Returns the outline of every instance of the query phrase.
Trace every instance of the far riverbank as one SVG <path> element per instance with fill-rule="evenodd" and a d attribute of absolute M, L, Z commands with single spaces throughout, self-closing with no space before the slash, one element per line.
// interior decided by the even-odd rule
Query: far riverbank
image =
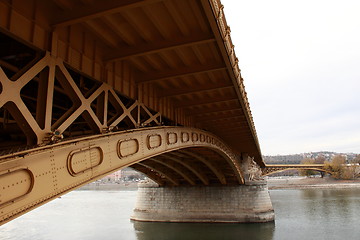
<path fill-rule="evenodd" d="M 269 190 L 280 189 L 308 189 L 312 188 L 325 189 L 333 189 L 356 188 L 360 188 L 360 180 L 336 180 L 329 177 L 319 178 L 321 177 L 267 177 L 268 186 Z M 95 190 L 106 191 L 129 190 L 137 190 L 137 182 L 106 183 L 95 182 L 85 185 L 77 190 Z"/>
<path fill-rule="evenodd" d="M 92 190 L 107 191 L 126 190 L 137 190 L 137 182 L 128 182 L 112 183 L 108 183 L 94 182 L 85 185 L 79 188 L 78 190 Z"/>
<path fill-rule="evenodd" d="M 334 189 L 355 188 L 360 188 L 360 180 L 338 180 L 328 177 L 320 178 L 322 177 L 268 177 L 267 181 L 269 190 L 278 189 L 308 189 L 312 188 L 327 189 Z"/>

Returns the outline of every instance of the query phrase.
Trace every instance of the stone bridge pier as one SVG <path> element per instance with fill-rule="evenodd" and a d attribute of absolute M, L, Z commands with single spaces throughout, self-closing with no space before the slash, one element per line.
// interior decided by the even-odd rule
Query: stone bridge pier
<path fill-rule="evenodd" d="M 255 177 L 251 178 L 251 173 L 247 172 L 243 174 L 246 178 L 245 184 L 239 185 L 191 186 L 169 187 L 159 187 L 155 182 L 146 181 L 139 183 L 137 202 L 133 213 L 132 220 L 141 221 L 166 222 L 194 222 L 247 223 L 251 222 L 256 223 L 269 222 L 274 221 L 275 216 L 268 189 L 266 180 Z M 244 166 L 251 172 L 252 160 L 246 156 Z"/>

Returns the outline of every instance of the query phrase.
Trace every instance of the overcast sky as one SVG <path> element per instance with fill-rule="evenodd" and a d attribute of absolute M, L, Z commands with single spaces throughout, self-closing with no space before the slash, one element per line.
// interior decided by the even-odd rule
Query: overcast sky
<path fill-rule="evenodd" d="M 244 81 L 256 127 L 262 152 L 265 155 L 300 153 L 315 151 L 353 152 L 360 153 L 360 0 L 304 0 L 300 1 L 288 0 L 222 0 L 227 21 L 231 29 L 231 35 Z"/>

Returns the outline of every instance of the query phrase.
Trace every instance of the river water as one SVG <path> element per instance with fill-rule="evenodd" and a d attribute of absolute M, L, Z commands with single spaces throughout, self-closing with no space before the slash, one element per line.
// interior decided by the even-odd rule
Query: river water
<path fill-rule="evenodd" d="M 204 240 L 215 239 L 213 240 L 242 239 L 246 240 L 325 239 L 330 240 L 345 239 L 349 240 L 360 239 L 360 189 L 329 190 L 313 189 L 305 190 L 271 190 L 270 193 L 276 215 L 275 223 L 257 224 L 199 224 L 177 223 L 147 223 L 133 222 L 129 220 L 136 198 L 136 191 L 74 191 L 0 227 L 0 240 L 6 240 L 123 240 L 185 240 L 189 239 Z"/>

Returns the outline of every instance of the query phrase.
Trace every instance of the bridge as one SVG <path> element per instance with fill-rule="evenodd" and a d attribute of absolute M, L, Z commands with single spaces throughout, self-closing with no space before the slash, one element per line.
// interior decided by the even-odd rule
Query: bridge
<path fill-rule="evenodd" d="M 261 169 L 263 177 L 274 173 L 292 169 L 301 170 L 312 170 L 327 173 L 332 174 L 332 172 L 325 168 L 324 164 L 266 164 L 266 167 Z"/>
<path fill-rule="evenodd" d="M 161 187 L 146 186 L 142 189 L 144 198 L 151 192 L 153 199 L 143 199 L 138 206 L 134 219 L 149 221 L 194 221 L 247 222 L 271 221 L 274 217 L 266 183 L 252 183 L 247 180 L 247 167 L 252 160 L 261 168 L 265 168 L 243 81 L 220 0 L 124 0 L 120 1 L 70 0 L 2 0 L 0 4 L 0 133 L 0 225 L 5 223 L 55 198 L 117 170 L 129 166 L 145 174 Z M 184 196 L 177 202 L 160 202 L 161 195 L 173 200 L 175 196 Z M 184 201 L 197 202 L 186 206 L 188 211 L 184 211 Z M 179 212 L 183 212 L 179 219 L 175 219 Z M 227 199 L 235 194 L 237 198 Z"/>

